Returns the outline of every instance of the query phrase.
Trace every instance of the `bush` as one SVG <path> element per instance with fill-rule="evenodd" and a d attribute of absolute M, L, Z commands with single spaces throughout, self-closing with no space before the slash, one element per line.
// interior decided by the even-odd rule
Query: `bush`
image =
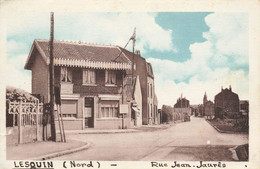
<path fill-rule="evenodd" d="M 174 111 L 173 107 L 165 105 L 163 105 L 162 108 L 162 122 L 168 122 L 173 121 L 174 117 L 173 116 L 173 111 Z"/>
<path fill-rule="evenodd" d="M 8 86 L 6 88 L 6 101 L 17 101 L 18 103 L 19 99 L 20 98 L 21 98 L 23 102 L 34 102 L 36 101 L 36 97 L 33 96 L 29 93 L 21 89 L 16 88 Z"/>

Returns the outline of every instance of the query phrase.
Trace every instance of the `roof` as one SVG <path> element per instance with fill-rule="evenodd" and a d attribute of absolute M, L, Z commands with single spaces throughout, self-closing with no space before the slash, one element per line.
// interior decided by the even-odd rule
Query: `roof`
<path fill-rule="evenodd" d="M 153 78 L 154 77 L 153 74 L 152 65 L 148 62 L 146 62 L 147 70 L 148 77 L 149 76 Z"/>
<path fill-rule="evenodd" d="M 238 94 L 237 94 L 231 91 L 233 90 L 229 89 L 225 88 L 227 89 L 222 89 L 222 91 L 218 93 L 215 97 L 215 100 L 219 98 L 220 99 L 222 99 L 222 97 L 225 98 L 231 97 L 229 96 L 236 97 L 238 100 Z"/>
<path fill-rule="evenodd" d="M 131 68 L 131 61 L 126 56 L 123 52 L 120 57 L 116 57 L 121 53 L 120 47 L 116 46 L 109 45 L 99 44 L 84 43 L 80 41 L 64 41 L 54 40 L 53 46 L 53 50 L 54 64 L 60 65 L 90 67 L 91 64 L 93 68 L 100 67 L 111 67 L 111 65 L 101 65 L 97 66 L 93 63 L 98 63 L 102 64 L 109 63 L 117 67 L 121 67 L 117 65 L 119 65 L 123 68 L 127 67 L 128 69 Z M 49 59 L 50 55 L 49 50 L 49 40 L 44 40 L 36 39 L 33 44 L 32 48 L 25 65 L 25 69 L 31 69 L 30 63 L 32 62 L 33 52 L 34 48 L 36 48 L 44 59 L 47 65 L 49 63 Z M 124 64 L 124 66 L 121 65 Z"/>
<path fill-rule="evenodd" d="M 136 57 L 138 57 L 144 60 L 146 65 L 146 69 L 147 75 L 153 78 L 154 78 L 153 71 L 151 63 L 147 62 L 145 58 L 144 58 L 139 54 L 134 54 L 135 59 Z M 133 61 L 133 57 L 133 53 L 125 49 L 120 47 L 120 48 L 123 52 L 128 58 L 130 61 Z M 134 61 L 135 62 L 137 60 Z"/>
<path fill-rule="evenodd" d="M 127 100 L 131 100 L 133 99 L 133 95 L 135 90 L 136 77 L 131 78 L 133 77 L 131 76 L 127 76 L 125 79 L 125 84 L 126 94 L 126 98 Z M 133 78 L 133 82 L 132 80 Z"/>

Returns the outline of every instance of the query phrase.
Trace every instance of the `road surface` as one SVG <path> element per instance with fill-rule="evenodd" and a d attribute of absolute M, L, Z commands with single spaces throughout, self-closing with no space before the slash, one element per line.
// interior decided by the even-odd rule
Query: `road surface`
<path fill-rule="evenodd" d="M 152 161 L 150 160 L 171 161 L 179 160 L 186 161 L 196 161 L 200 160 L 205 161 L 234 161 L 235 158 L 230 150 L 234 146 L 248 143 L 248 135 L 244 134 L 226 134 L 218 132 L 202 118 L 191 117 L 191 121 L 176 124 L 166 129 L 147 132 L 107 134 L 71 134 L 67 135 L 68 138 L 86 141 L 92 145 L 89 149 L 79 152 L 55 158 L 57 160 L 91 160 L 114 161 Z"/>

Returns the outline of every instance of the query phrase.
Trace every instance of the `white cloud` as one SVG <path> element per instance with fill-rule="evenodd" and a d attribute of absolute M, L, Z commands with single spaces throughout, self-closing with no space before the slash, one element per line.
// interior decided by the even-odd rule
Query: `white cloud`
<path fill-rule="evenodd" d="M 140 50 L 144 53 L 146 48 L 153 50 L 164 51 L 176 51 L 177 50 L 172 42 L 172 30 L 165 30 L 156 23 L 154 17 L 157 15 L 146 13 L 73 13 L 67 14 L 59 13 L 55 13 L 54 19 L 55 25 L 55 39 L 80 40 L 88 42 L 111 44 L 123 46 L 125 45 L 131 36 L 135 27 L 137 36 L 136 49 Z M 49 13 L 20 13 L 18 18 L 18 14 L 15 12 L 9 16 L 7 21 L 8 35 L 17 35 L 29 31 L 37 34 L 38 31 L 39 37 L 34 38 L 42 38 L 42 33 L 45 32 L 47 40 L 49 37 L 50 21 Z"/>
<path fill-rule="evenodd" d="M 218 60 L 218 56 L 227 56 L 234 60 L 233 64 L 237 65 L 235 67 L 243 66 L 248 64 L 248 15 L 244 13 L 215 13 L 208 15 L 205 19 L 206 24 L 210 27 L 209 32 L 205 33 L 204 32 L 204 36 L 208 41 L 214 45 L 215 49 L 215 53 L 213 56 L 213 60 Z M 226 60 L 226 64 L 230 61 Z M 221 62 L 220 65 L 224 63 Z"/>
<path fill-rule="evenodd" d="M 206 90 L 209 99 L 214 100 L 214 96 L 221 91 L 221 86 L 228 88 L 230 84 L 234 92 L 238 94 L 241 99 L 248 99 L 249 95 L 249 87 L 248 70 L 243 69 L 243 66 L 248 65 L 248 23 L 246 14 L 234 13 L 223 14 L 215 13 L 209 15 L 205 18 L 205 22 L 210 28 L 208 32 L 204 32 L 203 35 L 206 39 L 206 41 L 201 43 L 195 43 L 190 45 L 191 57 L 189 60 L 181 63 L 168 60 L 163 60 L 152 58 L 147 59 L 153 66 L 155 77 L 155 83 L 156 92 L 158 96 L 159 106 L 163 104 L 172 105 L 176 103 L 176 99 L 182 94 L 191 101 L 191 104 L 202 104 L 203 94 Z"/>
<path fill-rule="evenodd" d="M 143 53 L 145 53 L 145 49 L 163 51 L 175 51 L 175 48 L 171 38 L 172 31 L 163 29 L 155 22 L 154 18 L 157 14 L 139 13 L 60 13 L 55 13 L 54 18 L 54 23 L 55 27 L 54 32 L 55 39 L 78 40 L 94 43 L 99 43 L 119 45 L 123 47 L 132 35 L 135 26 L 136 28 L 137 40 L 135 49 L 139 49 Z M 18 13 L 14 11 L 5 19 L 6 23 L 7 37 L 12 37 L 7 43 L 7 51 L 8 55 L 7 60 L 7 71 L 11 78 L 6 78 L 7 85 L 12 85 L 30 91 L 30 77 L 23 68 L 32 43 L 34 39 L 29 38 L 42 38 L 49 39 L 50 19 L 49 13 L 26 12 L 22 13 Z M 131 52 L 132 45 L 131 43 L 127 46 Z"/>

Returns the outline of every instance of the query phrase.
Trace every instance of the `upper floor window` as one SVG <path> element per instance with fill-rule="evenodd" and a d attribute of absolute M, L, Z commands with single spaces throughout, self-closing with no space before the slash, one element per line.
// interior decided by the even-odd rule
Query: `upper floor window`
<path fill-rule="evenodd" d="M 87 69 L 83 69 L 83 79 L 82 77 L 83 81 L 83 84 L 96 84 L 96 74 L 95 70 Z"/>
<path fill-rule="evenodd" d="M 65 67 L 61 67 L 61 74 L 60 79 L 61 77 L 61 82 L 72 82 L 72 69 L 70 68 Z"/>
<path fill-rule="evenodd" d="M 147 97 L 150 97 L 150 94 L 149 83 L 147 83 Z"/>
<path fill-rule="evenodd" d="M 106 70 L 105 75 L 105 83 L 109 85 L 116 85 L 116 71 Z"/>
<path fill-rule="evenodd" d="M 150 85 L 150 93 L 151 99 L 153 96 L 153 88 L 151 83 Z"/>

